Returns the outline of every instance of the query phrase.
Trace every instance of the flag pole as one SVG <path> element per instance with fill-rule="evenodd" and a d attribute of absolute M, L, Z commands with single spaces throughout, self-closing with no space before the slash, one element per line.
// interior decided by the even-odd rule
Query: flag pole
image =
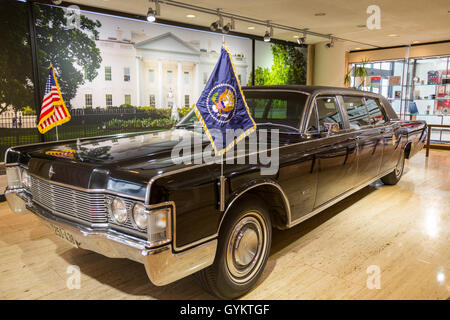
<path fill-rule="evenodd" d="M 225 183 L 226 179 L 223 172 L 224 171 L 223 158 L 225 152 L 221 154 L 221 166 L 220 185 L 220 211 L 225 211 Z M 225 37 L 223 34 L 222 39 L 222 46 L 225 47 Z"/>
<path fill-rule="evenodd" d="M 57 141 L 59 141 L 58 130 L 58 124 L 56 121 L 56 137 Z"/>

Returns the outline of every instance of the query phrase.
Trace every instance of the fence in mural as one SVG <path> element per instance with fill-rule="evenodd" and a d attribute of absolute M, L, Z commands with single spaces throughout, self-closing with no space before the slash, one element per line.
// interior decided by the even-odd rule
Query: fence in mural
<path fill-rule="evenodd" d="M 113 134 L 156 130 L 171 127 L 176 121 L 171 118 L 171 109 L 159 109 L 152 107 L 133 107 L 114 107 L 106 109 L 74 109 L 70 111 L 71 119 L 68 123 L 58 127 L 58 132 L 60 140 Z M 22 115 L 22 113 L 0 115 L 0 162 L 2 162 L 4 153 L 9 147 L 14 146 L 41 142 L 41 138 L 36 126 L 37 115 Z M 44 135 L 44 141 L 52 141 L 56 140 L 56 131 L 53 129 Z M 180 118 L 186 114 L 189 108 L 178 109 Z"/>

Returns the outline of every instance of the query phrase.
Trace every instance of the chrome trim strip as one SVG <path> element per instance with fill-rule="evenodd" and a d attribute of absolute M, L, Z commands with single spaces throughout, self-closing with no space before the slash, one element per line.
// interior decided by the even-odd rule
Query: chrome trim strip
<path fill-rule="evenodd" d="M 395 167 L 388 170 L 379 175 L 374 178 L 369 180 L 354 188 L 349 190 L 333 199 L 327 202 L 319 207 L 315 209 L 311 212 L 295 220 L 288 225 L 287 228 L 291 228 L 300 223 L 306 220 L 323 211 L 333 205 L 344 199 L 350 195 L 360 190 L 369 185 L 377 180 L 393 171 Z"/>
<path fill-rule="evenodd" d="M 101 193 L 115 195 L 121 197 L 132 199 L 140 201 L 145 201 L 145 197 L 140 197 L 122 193 L 106 189 L 86 189 L 81 187 L 70 185 L 64 183 L 53 181 L 32 173 L 28 173 L 37 179 L 39 179 L 51 184 L 52 184 L 68 188 L 68 189 L 72 189 L 89 193 Z"/>

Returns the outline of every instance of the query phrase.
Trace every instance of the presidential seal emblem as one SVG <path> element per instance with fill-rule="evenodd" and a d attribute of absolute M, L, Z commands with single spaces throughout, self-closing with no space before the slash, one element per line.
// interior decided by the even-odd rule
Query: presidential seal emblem
<path fill-rule="evenodd" d="M 207 100 L 207 108 L 212 118 L 219 123 L 222 124 L 229 122 L 233 118 L 235 114 L 236 100 L 236 92 L 234 87 L 228 84 L 218 84 L 209 92 Z"/>

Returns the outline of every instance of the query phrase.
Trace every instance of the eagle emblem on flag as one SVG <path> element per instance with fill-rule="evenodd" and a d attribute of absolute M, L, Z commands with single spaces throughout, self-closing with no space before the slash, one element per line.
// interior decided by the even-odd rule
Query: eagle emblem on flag
<path fill-rule="evenodd" d="M 221 156 L 236 144 L 256 130 L 256 124 L 253 119 L 244 97 L 236 71 L 229 52 L 225 47 L 222 47 L 220 58 L 213 71 L 194 109 L 198 120 L 201 122 L 207 136 L 211 142 L 215 154 Z M 232 141 L 226 141 L 228 131 L 234 134 Z"/>

